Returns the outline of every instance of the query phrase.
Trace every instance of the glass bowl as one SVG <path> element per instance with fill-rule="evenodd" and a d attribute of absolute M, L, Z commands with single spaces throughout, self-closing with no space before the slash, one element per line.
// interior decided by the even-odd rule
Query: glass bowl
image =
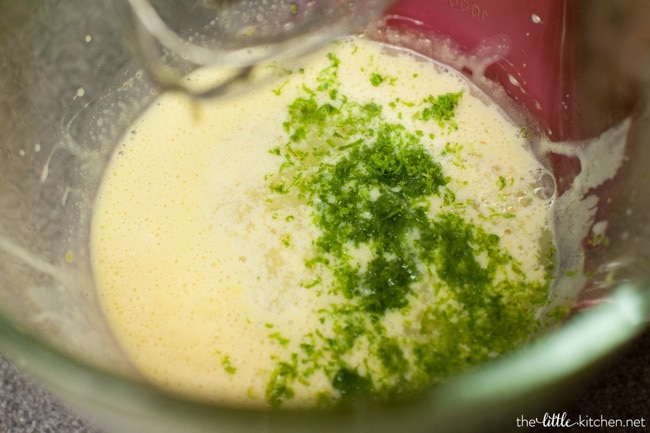
<path fill-rule="evenodd" d="M 246 48 L 223 68 L 233 68 L 233 78 L 262 61 L 288 54 L 297 55 L 332 38 L 352 33 L 411 49 L 456 68 L 503 106 L 514 106 L 547 137 L 548 160 L 555 177 L 559 219 L 575 217 L 577 201 L 592 203 L 578 233 L 569 233 L 558 241 L 570 243 L 566 266 L 560 262 L 560 292 L 572 308 L 560 326 L 517 351 L 408 398 L 387 402 L 366 401 L 329 409 L 296 410 L 280 409 L 258 410 L 214 405 L 176 397 L 148 384 L 126 358 L 105 321 L 94 290 L 88 243 L 93 202 L 101 177 L 116 144 L 136 116 L 167 88 L 177 88 L 178 78 L 200 66 L 217 65 L 222 56 L 210 57 L 218 49 L 201 38 L 197 51 L 211 55 L 196 59 L 157 36 L 137 9 L 142 3 L 135 0 L 119 3 L 73 0 L 32 2 L 0 1 L 0 132 L 0 344 L 4 352 L 80 412 L 110 431 L 313 432 L 471 431 L 512 426 L 515 418 L 552 406 L 644 328 L 650 312 L 650 199 L 646 166 L 649 161 L 650 114 L 646 98 L 649 84 L 647 66 L 649 9 L 643 1 L 550 1 L 534 8 L 514 0 L 495 0 L 487 4 L 462 0 L 399 1 L 380 17 L 366 11 L 382 11 L 386 3 L 360 2 L 354 12 L 364 17 L 339 26 L 342 16 L 334 14 L 331 28 L 317 19 L 287 40 L 261 32 L 246 58 Z M 206 2 L 177 2 L 178 10 L 159 12 L 162 22 L 182 22 Z M 220 83 L 202 98 L 228 92 L 240 79 Z M 169 25 L 181 44 L 192 42 L 183 30 Z M 233 45 L 218 50 L 241 50 Z M 303 3 L 320 7 L 321 2 Z"/>

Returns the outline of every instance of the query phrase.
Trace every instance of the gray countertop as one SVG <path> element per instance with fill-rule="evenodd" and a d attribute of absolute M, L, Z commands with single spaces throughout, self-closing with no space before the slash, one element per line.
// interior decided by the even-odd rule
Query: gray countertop
<path fill-rule="evenodd" d="M 50 394 L 19 369 L 0 352 L 0 433 L 99 433 L 100 431 L 78 417 L 60 403 Z"/>
<path fill-rule="evenodd" d="M 583 391 L 564 409 L 573 420 L 581 415 L 593 418 L 622 419 L 643 419 L 646 427 L 629 430 L 634 432 L 649 431 L 650 413 L 650 330 L 648 330 L 626 350 Z M 100 433 L 99 429 L 95 428 L 66 408 L 0 353 L 0 433 Z M 569 432 L 596 431 L 627 431 L 608 427 L 587 429 L 574 427 L 556 430 Z M 512 430 L 548 432 L 555 430 L 547 428 L 521 428 Z"/>

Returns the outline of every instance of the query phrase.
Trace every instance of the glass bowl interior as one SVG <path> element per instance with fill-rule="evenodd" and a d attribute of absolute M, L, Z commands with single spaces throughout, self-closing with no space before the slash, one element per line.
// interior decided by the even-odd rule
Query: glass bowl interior
<path fill-rule="evenodd" d="M 625 3 L 602 1 L 571 2 L 555 0 L 533 10 L 528 6 L 518 9 L 511 0 L 499 0 L 484 6 L 462 1 L 400 1 L 389 9 L 383 19 L 366 29 L 366 37 L 406 47 L 453 66 L 507 107 L 515 104 L 550 140 L 550 162 L 559 196 L 565 206 L 558 219 L 573 214 L 572 201 L 590 198 L 593 210 L 574 248 L 579 250 L 580 278 L 567 278 L 561 289 L 575 309 L 566 324 L 518 352 L 463 375 L 422 394 L 390 403 L 364 402 L 327 411 L 254 411 L 178 399 L 146 384 L 123 353 L 105 321 L 94 290 L 89 250 L 90 221 L 96 191 L 114 148 L 130 124 L 158 95 L 160 82 L 124 47 L 116 17 L 121 13 L 105 2 L 57 1 L 32 3 L 0 0 L 0 132 L 0 340 L 3 350 L 84 412 L 117 429 L 141 431 L 177 431 L 190 425 L 193 431 L 396 431 L 467 430 L 525 413 L 552 399 L 643 328 L 650 311 L 649 287 L 650 196 L 646 193 L 650 113 L 646 102 L 648 41 L 643 24 L 650 19 L 649 8 L 641 1 Z M 588 190 L 575 190 L 580 179 L 590 180 Z M 616 171 L 603 168 L 607 160 L 618 160 Z M 609 86 L 593 84 L 606 77 Z M 622 46 L 629 55 L 618 55 Z"/>

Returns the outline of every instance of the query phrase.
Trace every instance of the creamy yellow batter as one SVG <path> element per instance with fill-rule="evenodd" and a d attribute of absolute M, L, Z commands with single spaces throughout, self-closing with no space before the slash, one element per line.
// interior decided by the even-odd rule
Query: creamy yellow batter
<path fill-rule="evenodd" d="M 304 358 L 306 341 L 313 341 L 314 330 L 337 339 L 336 321 L 322 312 L 350 300 L 332 288 L 337 282 L 326 266 L 307 267 L 304 262 L 318 253 L 313 243 L 323 232 L 314 222 L 314 205 L 296 195 L 273 193 L 270 186 L 281 177 L 282 150 L 289 141 L 287 107 L 298 98 L 305 97 L 323 84 L 323 71 L 332 66 L 332 52 L 337 60 L 337 94 L 364 105 L 372 102 L 383 107 L 384 120 L 421 131 L 427 151 L 440 163 L 449 182 L 443 187 L 455 195 L 454 205 L 445 204 L 443 194 L 427 198 L 432 219 L 442 207 L 454 208 L 463 219 L 498 238 L 516 266 L 497 269 L 495 281 L 518 280 L 517 290 L 503 291 L 498 298 L 534 317 L 546 298 L 535 294 L 536 304 L 525 297 L 528 284 L 548 290 L 549 272 L 545 258 L 551 237 L 551 197 L 538 193 L 545 170 L 533 157 L 519 129 L 456 74 L 410 53 L 400 52 L 360 39 L 340 42 L 306 59 L 301 70 L 286 71 L 276 65 L 280 77 L 270 85 L 257 88 L 240 98 L 194 101 L 182 94 L 164 93 L 134 124 L 117 149 L 97 197 L 92 230 L 92 250 L 96 283 L 105 313 L 125 351 L 148 380 L 174 392 L 215 401 L 239 404 L 277 404 L 269 399 L 269 385 L 282 362 L 290 363 L 292 353 Z M 465 307 L 452 290 L 438 284 L 436 271 L 429 271 L 411 295 L 411 308 L 389 310 L 380 317 L 387 336 L 399 340 L 427 313 L 427 302 L 436 306 L 437 318 L 463 322 Z M 291 399 L 284 393 L 281 404 L 310 404 L 326 396 L 336 399 L 341 393 L 332 387 L 333 373 L 325 368 L 291 383 Z M 413 103 L 434 95 L 462 92 L 451 123 L 423 122 L 414 115 L 422 107 Z M 370 339 L 360 341 L 343 359 L 358 373 L 383 384 Z M 373 254 L 365 244 L 353 246 L 359 263 L 366 263 Z M 500 355 L 499 344 L 493 350 L 462 347 L 455 352 L 486 350 L 482 359 Z M 449 341 L 444 325 L 429 332 L 441 341 Z M 207 72 L 192 77 L 197 83 L 210 78 Z M 416 352 L 404 351 L 406 359 L 415 362 Z M 417 378 L 417 373 L 404 372 L 401 379 Z M 477 253 L 477 260 L 486 267 L 488 258 Z"/>

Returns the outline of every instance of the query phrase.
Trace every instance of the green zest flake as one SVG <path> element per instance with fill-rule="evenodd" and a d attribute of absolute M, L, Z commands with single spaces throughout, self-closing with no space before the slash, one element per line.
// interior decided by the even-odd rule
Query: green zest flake
<path fill-rule="evenodd" d="M 528 139 L 532 138 L 534 135 L 534 131 L 531 130 L 525 127 L 521 127 L 523 128 L 520 128 L 519 133 L 523 138 Z"/>
<path fill-rule="evenodd" d="M 510 186 L 514 184 L 515 180 L 514 178 L 504 178 L 506 177 L 500 175 L 497 180 L 497 185 L 500 190 L 503 190 L 506 186 Z"/>
<path fill-rule="evenodd" d="M 222 357 L 221 364 L 224 369 L 225 372 L 231 375 L 235 374 L 237 372 L 237 368 L 233 366 L 231 361 L 230 356 L 226 355 Z"/>
<path fill-rule="evenodd" d="M 286 346 L 289 344 L 290 340 L 281 336 L 280 332 L 276 332 L 269 334 L 268 337 L 276 341 L 282 346 Z"/>
<path fill-rule="evenodd" d="M 373 73 L 371 76 L 370 81 L 372 85 L 376 87 L 380 85 L 385 79 L 384 77 L 377 73 Z"/>
<path fill-rule="evenodd" d="M 462 92 L 445 94 L 435 97 L 431 95 L 422 101 L 422 105 L 426 105 L 424 109 L 416 114 L 416 118 L 426 121 L 435 120 L 441 128 L 446 125 L 451 129 L 457 129 L 458 127 L 454 120 L 455 110 L 462 95 Z"/>
<path fill-rule="evenodd" d="M 286 362 L 283 361 L 279 362 L 267 386 L 265 397 L 268 403 L 274 406 L 279 406 L 284 400 L 291 399 L 294 395 L 294 391 L 291 383 L 298 378 L 297 354 L 292 354 L 290 361 Z"/>
<path fill-rule="evenodd" d="M 374 87 L 378 87 L 380 85 L 385 82 L 387 82 L 391 85 L 395 85 L 393 84 L 398 80 L 394 77 L 390 77 L 383 75 L 382 75 L 377 72 L 373 72 L 370 77 L 370 82 Z"/>
<path fill-rule="evenodd" d="M 360 397 L 368 395 L 372 391 L 373 386 L 370 378 L 361 375 L 357 372 L 344 367 L 338 370 L 334 376 L 332 383 L 333 387 L 340 392 L 342 397 Z"/>
<path fill-rule="evenodd" d="M 462 204 L 448 186 L 450 180 L 430 150 L 433 134 L 409 130 L 405 125 L 387 120 L 384 109 L 408 109 L 414 121 L 435 121 L 442 134 L 456 128 L 455 113 L 462 92 L 428 96 L 419 105 L 397 100 L 388 108 L 371 101 L 354 101 L 341 92 L 338 71 L 340 60 L 330 53 L 330 63 L 311 86 L 304 84 L 302 94 L 289 105 L 283 126 L 287 137 L 285 144 L 270 151 L 278 158 L 278 171 L 265 177 L 276 208 L 290 216 L 297 201 L 313 208 L 313 222 L 321 234 L 313 240 L 314 252 L 304 263 L 314 277 L 313 283 L 299 285 L 295 290 L 317 290 L 337 296 L 330 307 L 318 313 L 322 327 L 303 336 L 290 354 L 272 358 L 275 364 L 266 387 L 267 403 L 276 406 L 294 397 L 296 386 L 308 386 L 317 371 L 329 378 L 332 391 L 319 393 L 318 400 L 325 405 L 343 398 L 366 396 L 382 397 L 423 388 L 471 366 L 508 351 L 525 341 L 539 326 L 533 311 L 545 303 L 551 276 L 529 282 L 515 259 L 502 248 L 500 238 L 464 215 Z M 403 315 L 405 329 L 395 336 L 385 324 L 386 316 Z M 449 142 L 442 154 L 461 155 L 463 144 Z M 285 346 L 291 343 L 274 332 L 268 336 Z M 353 363 L 354 355 L 366 351 L 364 362 Z M 372 74 L 371 85 L 379 85 L 383 77 Z M 294 218 L 284 218 L 289 225 Z"/>

